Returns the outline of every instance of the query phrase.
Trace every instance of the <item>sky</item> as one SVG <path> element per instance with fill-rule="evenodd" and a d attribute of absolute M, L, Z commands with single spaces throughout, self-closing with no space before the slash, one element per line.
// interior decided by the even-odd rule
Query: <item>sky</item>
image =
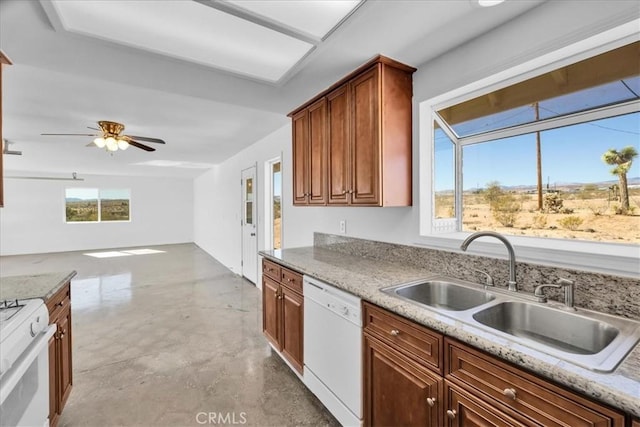
<path fill-rule="evenodd" d="M 602 154 L 610 148 L 619 150 L 627 146 L 634 146 L 640 153 L 640 112 L 541 132 L 542 170 L 543 184 L 566 183 L 588 183 L 617 180 L 617 176 L 610 174 L 612 167 L 601 160 Z M 482 187 L 492 181 L 498 181 L 502 186 L 525 185 L 536 185 L 536 137 L 534 133 L 485 143 L 471 145 L 463 147 L 463 189 Z M 436 138 L 436 155 L 435 186 L 436 192 L 453 188 L 453 172 L 446 167 L 436 167 L 443 164 L 442 159 L 451 158 L 453 151 L 440 149 L 450 144 L 446 136 L 438 131 Z M 640 177 L 640 155 L 634 161 L 627 177 Z"/>
<path fill-rule="evenodd" d="M 98 189 L 94 188 L 67 188 L 65 196 L 67 198 L 73 198 L 85 200 L 96 200 L 98 197 Z M 130 198 L 130 189 L 103 189 L 99 191 L 101 199 L 109 200 L 126 199 Z"/>

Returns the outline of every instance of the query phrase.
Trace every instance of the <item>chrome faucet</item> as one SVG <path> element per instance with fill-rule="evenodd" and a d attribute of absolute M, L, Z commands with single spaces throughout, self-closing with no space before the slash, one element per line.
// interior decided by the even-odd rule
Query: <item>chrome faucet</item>
<path fill-rule="evenodd" d="M 509 273 L 508 290 L 510 291 L 517 292 L 518 290 L 516 279 L 515 253 L 512 245 L 505 237 L 498 233 L 491 231 L 479 231 L 468 236 L 463 242 L 460 247 L 462 251 L 466 251 L 470 243 L 479 237 L 488 236 L 496 238 L 502 242 L 506 246 L 509 256 Z"/>
<path fill-rule="evenodd" d="M 534 292 L 534 296 L 538 297 L 538 302 L 544 303 L 547 302 L 547 297 L 543 294 L 543 289 L 547 287 L 556 288 L 564 288 L 564 303 L 566 307 L 575 310 L 574 303 L 574 282 L 567 279 L 561 278 L 554 284 L 544 284 L 536 286 Z"/>

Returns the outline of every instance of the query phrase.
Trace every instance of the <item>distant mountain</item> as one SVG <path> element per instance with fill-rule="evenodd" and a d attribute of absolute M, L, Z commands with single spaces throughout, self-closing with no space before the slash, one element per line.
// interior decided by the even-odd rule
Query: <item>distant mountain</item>
<path fill-rule="evenodd" d="M 549 189 L 578 188 L 588 185 L 594 185 L 601 188 L 604 187 L 609 187 L 620 182 L 618 179 L 614 179 L 605 181 L 584 183 L 576 182 L 549 182 Z M 502 189 L 518 192 L 535 189 L 538 187 L 535 184 L 531 185 L 523 185 L 505 186 L 501 185 Z M 640 186 L 640 177 L 627 178 L 629 187 Z M 463 190 L 472 192 L 485 189 L 487 187 L 483 187 L 479 188 L 472 188 Z M 543 188 L 547 189 L 547 182 L 543 183 Z"/>
<path fill-rule="evenodd" d="M 65 201 L 68 202 L 97 202 L 97 199 L 90 199 L 72 198 L 66 198 Z"/>

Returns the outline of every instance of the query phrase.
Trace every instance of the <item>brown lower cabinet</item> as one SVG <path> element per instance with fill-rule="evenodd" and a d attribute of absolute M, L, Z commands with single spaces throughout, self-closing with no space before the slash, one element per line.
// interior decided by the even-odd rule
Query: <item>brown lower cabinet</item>
<path fill-rule="evenodd" d="M 57 330 L 49 341 L 49 374 L 50 396 L 49 422 L 51 427 L 55 427 L 70 394 L 73 382 L 72 363 L 72 326 L 71 311 L 70 282 L 67 282 L 61 289 L 46 302 L 49 313 L 49 324 L 56 324 Z"/>
<path fill-rule="evenodd" d="M 280 353 L 299 373 L 303 373 L 303 334 L 304 300 L 302 292 L 302 276 L 298 273 L 265 259 L 262 266 L 263 275 L 262 282 L 263 304 L 263 332 L 266 337 Z"/>
<path fill-rule="evenodd" d="M 363 302 L 364 371 L 363 388 L 365 426 L 562 426 L 625 427 L 625 414 L 559 386 L 497 358 L 374 305 Z"/>

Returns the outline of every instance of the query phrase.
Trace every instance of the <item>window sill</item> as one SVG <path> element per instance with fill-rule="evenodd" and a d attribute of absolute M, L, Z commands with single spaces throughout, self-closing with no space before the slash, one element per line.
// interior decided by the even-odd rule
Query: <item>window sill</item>
<path fill-rule="evenodd" d="M 514 247 L 517 261 L 556 267 L 565 268 L 635 278 L 640 278 L 640 248 L 636 245 L 611 244 L 600 242 L 572 241 L 557 239 L 538 239 L 529 237 L 511 236 L 505 236 Z M 420 236 L 415 243 L 421 246 L 456 252 L 462 252 L 460 246 L 463 240 L 472 233 L 465 232 L 454 232 L 440 235 Z M 466 253 L 471 255 L 475 255 L 506 259 L 507 255 L 505 246 L 500 242 L 490 237 L 482 237 L 471 244 Z"/>

